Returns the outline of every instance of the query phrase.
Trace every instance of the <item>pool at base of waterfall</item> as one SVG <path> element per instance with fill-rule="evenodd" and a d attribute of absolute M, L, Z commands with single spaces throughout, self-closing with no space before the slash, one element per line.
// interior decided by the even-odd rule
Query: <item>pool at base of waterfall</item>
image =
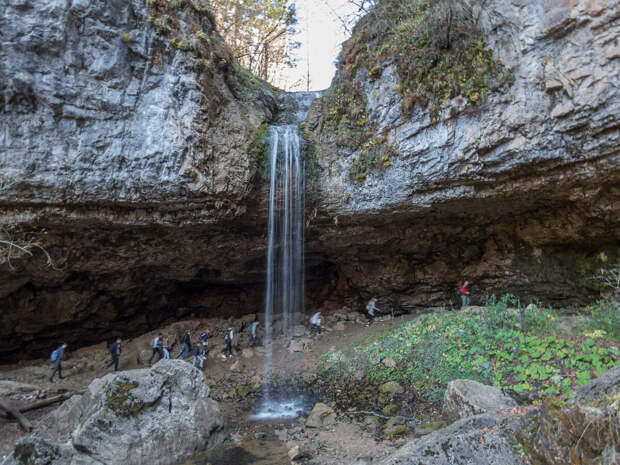
<path fill-rule="evenodd" d="M 313 407 L 313 400 L 311 396 L 303 395 L 299 395 L 294 397 L 281 398 L 277 399 L 263 400 L 259 403 L 256 410 L 248 417 L 252 420 L 259 421 L 293 420 L 303 415 L 307 415 Z"/>
<path fill-rule="evenodd" d="M 231 445 L 222 445 L 208 451 L 182 463 L 181 465 L 290 465 L 290 460 L 287 453 L 288 452 L 283 442 L 274 438 L 275 439 L 254 440 L 246 441 Z"/>

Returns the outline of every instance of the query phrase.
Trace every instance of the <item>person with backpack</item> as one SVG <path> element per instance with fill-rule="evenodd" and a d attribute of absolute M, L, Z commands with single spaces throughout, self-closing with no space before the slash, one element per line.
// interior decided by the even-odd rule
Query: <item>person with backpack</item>
<path fill-rule="evenodd" d="M 201 343 L 202 342 L 206 347 L 208 344 L 208 333 L 209 332 L 205 331 L 201 333 L 199 337 Z"/>
<path fill-rule="evenodd" d="M 114 372 L 118 371 L 118 367 L 121 350 L 121 339 L 117 338 L 115 342 L 110 345 L 109 350 L 112 358 L 110 362 L 106 367 L 106 369 L 111 368 L 109 367 L 114 366 Z"/>
<path fill-rule="evenodd" d="M 367 317 L 367 321 L 365 325 L 366 327 L 370 326 L 373 322 L 376 315 L 381 315 L 382 313 L 380 309 L 375 306 L 377 298 L 373 297 L 372 297 L 368 303 L 366 307 Z M 381 317 L 380 316 L 380 321 L 383 321 Z"/>
<path fill-rule="evenodd" d="M 259 339 L 257 333 L 257 329 L 259 322 L 255 321 L 250 324 L 248 329 L 249 331 L 250 338 L 248 342 L 247 347 L 251 347 L 249 345 L 256 346 L 260 344 Z"/>
<path fill-rule="evenodd" d="M 168 348 L 168 338 L 166 337 L 163 341 L 162 351 L 164 360 L 165 359 L 170 359 L 170 354 Z"/>
<path fill-rule="evenodd" d="M 470 305 L 470 295 L 469 291 L 466 287 L 470 284 L 466 280 L 461 286 L 459 282 L 460 288 L 460 293 L 462 304 L 461 308 L 463 309 L 464 308 Z"/>
<path fill-rule="evenodd" d="M 182 347 L 182 350 L 178 358 L 182 359 L 184 360 L 188 358 L 190 352 L 191 344 L 190 333 L 191 335 L 189 328 L 181 338 L 180 342 Z"/>
<path fill-rule="evenodd" d="M 312 338 L 313 334 L 313 332 L 317 331 L 319 336 L 321 333 L 321 318 L 320 316 L 321 312 L 316 312 L 316 313 L 312 315 L 309 321 L 310 323 L 310 333 L 308 337 L 308 338 Z"/>
<path fill-rule="evenodd" d="M 53 382 L 53 378 L 57 372 L 59 379 L 63 379 L 62 372 L 62 368 L 61 364 L 64 358 L 64 352 L 67 347 L 67 343 L 63 343 L 63 344 L 53 351 L 50 358 L 54 365 L 52 373 L 49 379 L 50 382 Z"/>
<path fill-rule="evenodd" d="M 158 356 L 157 361 L 159 361 L 162 357 L 162 351 L 160 346 L 162 342 L 163 337 L 161 333 L 159 335 L 154 338 L 153 338 L 151 346 L 152 348 L 152 354 L 148 362 L 149 366 L 151 366 L 153 358 L 154 358 L 156 354 Z"/>
<path fill-rule="evenodd" d="M 229 327 L 226 331 L 224 337 L 225 342 L 226 346 L 223 356 L 223 358 L 232 357 L 232 344 L 234 339 L 234 335 L 233 328 Z"/>
<path fill-rule="evenodd" d="M 204 342 L 199 342 L 194 348 L 193 353 L 193 358 L 194 356 L 193 363 L 192 363 L 195 368 L 197 364 L 202 371 L 203 368 L 206 354 L 205 347 L 203 343 Z"/>

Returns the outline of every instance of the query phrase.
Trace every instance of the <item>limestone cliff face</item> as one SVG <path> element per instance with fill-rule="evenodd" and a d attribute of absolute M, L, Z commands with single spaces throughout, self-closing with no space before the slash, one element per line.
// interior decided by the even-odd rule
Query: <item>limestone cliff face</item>
<path fill-rule="evenodd" d="M 310 134 L 317 144 L 318 161 L 323 171 L 315 183 L 316 207 L 308 248 L 326 253 L 338 264 L 349 285 L 360 290 L 362 296 L 400 297 L 400 306 L 413 307 L 433 299 L 437 304 L 458 299 L 454 291 L 457 280 L 468 279 L 474 282 L 474 295 L 479 298 L 486 292 L 513 290 L 523 297 L 533 296 L 564 304 L 594 297 L 597 291 L 586 278 L 598 268 L 618 259 L 620 231 L 620 89 L 620 7 L 614 1 L 558 1 L 520 0 L 510 2 L 488 1 L 480 12 L 480 22 L 495 57 L 514 72 L 514 83 L 506 92 L 494 92 L 479 106 L 468 106 L 465 98 L 448 101 L 435 124 L 428 108 L 418 108 L 409 116 L 401 111 L 400 79 L 395 66 L 387 64 L 381 73 L 358 70 L 355 81 L 365 96 L 368 119 L 376 124 L 375 133 L 396 149 L 397 155 L 390 157 L 391 166 L 369 171 L 361 182 L 349 176 L 358 153 L 336 145 L 326 125 L 326 103 L 317 102 L 307 120 Z"/>
<path fill-rule="evenodd" d="M 256 241 L 262 236 L 261 222 L 254 226 L 253 214 L 240 221 L 249 204 L 258 205 L 255 160 L 247 152 L 260 125 L 273 117 L 276 95 L 265 86 L 236 73 L 222 41 L 213 29 L 204 0 L 182 2 L 91 0 L 9 0 L 0 14 L 2 45 L 0 52 L 0 199 L 2 238 L 22 243 L 32 240 L 44 246 L 55 262 L 55 268 L 47 268 L 38 248 L 33 257 L 2 247 L 0 293 L 0 354 L 15 353 L 23 346 L 36 353 L 61 339 L 84 343 L 124 334 L 188 313 L 187 306 L 195 305 L 215 311 L 239 310 L 243 284 L 263 278 L 252 275 L 253 241 L 243 239 L 247 233 Z"/>

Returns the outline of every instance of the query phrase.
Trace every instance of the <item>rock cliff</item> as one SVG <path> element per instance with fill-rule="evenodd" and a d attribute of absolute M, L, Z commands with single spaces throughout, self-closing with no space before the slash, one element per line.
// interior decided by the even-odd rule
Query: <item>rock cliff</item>
<path fill-rule="evenodd" d="M 119 333 L 127 334 L 188 313 L 183 307 L 207 307 L 212 311 L 237 309 L 246 297 L 242 287 L 263 279 L 250 262 L 262 253 L 250 253 L 262 236 L 261 220 L 254 226 L 256 212 L 245 213 L 250 205 L 259 205 L 255 177 L 257 160 L 247 153 L 262 123 L 274 117 L 276 92 L 235 66 L 228 50 L 214 30 L 205 1 L 52 1 L 10 0 L 0 16 L 3 46 L 0 52 L 0 180 L 2 239 L 21 244 L 39 243 L 52 256 L 54 267 L 46 267 L 42 250 L 34 247 L 34 258 L 15 248 L 2 247 L 0 289 L 2 338 L 0 353 L 17 352 L 22 346 L 35 353 L 60 338 L 87 343 Z M 185 304 L 171 296 L 179 292 Z"/>
<path fill-rule="evenodd" d="M 617 261 L 620 230 L 619 69 L 620 7 L 613 1 L 546 1 L 520 0 L 511 2 L 490 1 L 472 9 L 488 48 L 510 76 L 505 87 L 483 81 L 478 90 L 487 94 L 483 100 L 475 93 L 432 101 L 409 110 L 403 99 L 403 80 L 394 61 L 383 57 L 380 51 L 392 45 L 379 38 L 368 53 L 359 42 L 364 33 L 372 39 L 372 21 L 360 23 L 344 50 L 335 83 L 341 91 L 329 93 L 312 107 L 306 127 L 322 171 L 314 185 L 316 209 L 311 217 L 308 249 L 329 255 L 349 284 L 365 296 L 397 296 L 401 306 L 412 308 L 429 300 L 442 305 L 450 295 L 456 304 L 455 284 L 463 278 L 473 282 L 474 303 L 486 293 L 509 289 L 523 297 L 538 297 L 557 304 L 569 304 L 593 298 L 598 291 L 588 279 L 598 268 Z M 437 89 L 447 71 L 434 69 L 430 86 Z M 369 129 L 370 138 L 361 132 L 362 141 L 349 141 L 359 126 Z M 375 63 L 360 63 L 359 55 L 376 52 Z M 413 2 L 383 2 L 396 9 Z"/>
<path fill-rule="evenodd" d="M 12 359 L 26 350 L 33 355 L 44 355 L 61 338 L 80 345 L 140 332 L 166 321 L 191 315 L 250 313 L 262 309 L 266 239 L 266 190 L 256 171 L 260 165 L 262 124 L 279 119 L 277 93 L 236 68 L 212 24 L 205 1 L 59 1 L 9 0 L 0 17 L 3 46 L 0 52 L 0 197 L 2 239 L 43 246 L 55 263 L 46 268 L 42 250 L 31 246 L 32 257 L 15 248 L 2 248 L 0 292 L 0 355 Z M 489 1 L 476 14 L 488 48 L 513 79 L 509 86 L 489 91 L 474 104 L 457 96 L 437 105 L 404 106 L 398 66 L 386 59 L 370 70 L 360 66 L 352 82 L 362 98 L 372 140 L 390 149 L 378 168 L 360 170 L 360 151 L 337 144 L 339 135 L 325 123 L 330 93 L 312 108 L 306 126 L 311 145 L 307 232 L 308 303 L 344 302 L 357 309 L 371 294 L 379 297 L 379 308 L 395 304 L 406 310 L 455 301 L 456 281 L 470 279 L 475 304 L 488 292 L 508 290 L 559 304 L 583 303 L 599 294 L 589 275 L 620 256 L 618 106 L 620 10 L 611 0 L 553 2 L 528 0 Z M 355 35 L 344 50 L 363 46 Z M 292 100 L 284 98 L 279 106 L 290 107 Z M 339 77 L 348 63 L 343 56 Z"/>

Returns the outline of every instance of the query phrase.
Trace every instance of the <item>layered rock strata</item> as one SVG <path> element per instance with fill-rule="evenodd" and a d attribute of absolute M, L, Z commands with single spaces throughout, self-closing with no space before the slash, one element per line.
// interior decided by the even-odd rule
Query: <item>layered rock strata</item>
<path fill-rule="evenodd" d="M 287 120 L 277 114 L 277 97 L 266 87 L 236 72 L 211 24 L 205 2 L 50 1 L 10 0 L 0 16 L 3 46 L 0 50 L 0 199 L 2 238 L 30 246 L 33 257 L 15 248 L 2 247 L 0 293 L 0 357 L 4 360 L 44 355 L 63 338 L 75 346 L 143 332 L 167 321 L 186 316 L 225 316 L 260 311 L 263 305 L 267 193 L 256 171 L 265 157 L 259 138 L 263 122 Z M 590 275 L 618 259 L 620 234 L 619 205 L 618 61 L 619 7 L 609 0 L 588 2 L 516 0 L 508 5 L 499 1 L 486 2 L 479 19 L 496 57 L 514 70 L 515 82 L 505 93 L 492 93 L 481 106 L 465 107 L 455 99 L 434 124 L 426 108 L 402 115 L 396 68 L 387 64 L 376 79 L 360 68 L 357 80 L 366 97 L 368 114 L 377 130 L 398 152 L 386 169 L 369 173 L 361 183 L 349 179 L 353 155 L 327 143 L 317 105 L 305 126 L 317 142 L 308 173 L 312 189 L 307 211 L 308 302 L 311 307 L 329 300 L 359 310 L 371 295 L 379 297 L 379 308 L 412 311 L 428 305 L 457 305 L 456 282 L 469 278 L 475 304 L 487 293 L 506 291 L 563 305 L 595 300 L 599 291 Z M 55 264 L 46 268 L 44 254 L 33 243 L 43 246 Z M 280 105 L 287 108 L 295 102 L 285 98 Z"/>
<path fill-rule="evenodd" d="M 308 249 L 324 253 L 338 265 L 342 276 L 365 297 L 384 296 L 383 305 L 391 305 L 390 300 L 409 310 L 430 301 L 440 305 L 452 300 L 457 305 L 456 282 L 469 278 L 474 302 L 480 302 L 486 293 L 510 290 L 526 299 L 538 297 L 561 306 L 594 298 L 598 291 L 589 278 L 600 268 L 614 263 L 619 257 L 620 220 L 619 67 L 620 10 L 615 1 L 564 2 L 521 0 L 509 3 L 492 1 L 475 13 L 496 60 L 501 60 L 514 75 L 514 83 L 507 90 L 491 92 L 482 104 L 471 106 L 465 98 L 456 97 L 445 104 L 436 123 L 431 108 L 418 107 L 410 114 L 402 112 L 401 81 L 396 66 L 381 62 L 374 70 L 358 69 L 353 82 L 365 97 L 365 113 L 374 125 L 374 137 L 393 147 L 398 155 L 390 156 L 388 166 L 368 170 L 361 181 L 350 176 L 369 155 L 337 145 L 342 136 L 327 130 L 331 103 L 327 98 L 315 104 L 308 118 L 308 133 L 316 143 L 321 175 L 315 184 L 317 208 L 311 218 Z M 355 122 L 356 114 L 347 114 L 347 119 Z M 346 101 L 347 95 L 333 97 Z"/>

